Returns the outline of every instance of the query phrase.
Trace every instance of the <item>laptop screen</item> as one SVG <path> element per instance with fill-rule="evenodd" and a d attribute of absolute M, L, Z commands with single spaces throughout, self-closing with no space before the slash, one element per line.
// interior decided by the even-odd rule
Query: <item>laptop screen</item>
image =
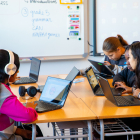
<path fill-rule="evenodd" d="M 86 69 L 86 74 L 89 82 L 94 92 L 96 92 L 99 87 L 100 87 L 97 80 L 92 68 L 91 66 L 87 71 Z"/>
<path fill-rule="evenodd" d="M 29 77 L 30 77 L 36 80 L 37 82 L 39 73 L 41 61 L 33 57 L 32 58 L 31 64 Z"/>
<path fill-rule="evenodd" d="M 110 76 L 114 75 L 114 73 L 107 67 L 109 66 L 105 66 L 104 63 L 98 62 L 91 60 L 88 59 L 89 62 L 102 74 L 104 74 Z"/>
<path fill-rule="evenodd" d="M 56 104 L 60 104 L 60 105 L 64 103 L 68 93 L 68 89 L 70 81 L 63 79 L 61 79 L 53 77 L 48 77 L 42 92 L 40 99 L 41 100 L 45 102 L 45 101 L 47 102 L 51 102 Z"/>

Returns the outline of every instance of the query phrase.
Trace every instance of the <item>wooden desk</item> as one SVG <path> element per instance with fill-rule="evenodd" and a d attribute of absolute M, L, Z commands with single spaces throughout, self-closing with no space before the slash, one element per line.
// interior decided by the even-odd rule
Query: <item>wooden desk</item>
<path fill-rule="evenodd" d="M 134 106 L 118 107 L 108 100 L 107 99 L 106 97 L 102 96 L 94 96 L 93 91 L 92 91 L 88 81 L 85 78 L 85 81 L 80 83 L 73 85 L 71 89 L 74 94 L 78 97 L 82 99 L 87 105 L 97 116 L 100 121 L 101 135 L 101 140 L 104 140 L 104 126 L 103 119 L 115 118 L 119 118 L 136 117 L 140 117 L 140 106 Z M 109 79 L 109 82 L 112 87 L 112 80 Z"/>
<path fill-rule="evenodd" d="M 38 119 L 36 121 L 32 122 L 33 126 L 33 135 L 32 139 L 35 140 L 36 138 L 35 134 L 36 130 L 36 123 L 55 122 L 71 121 L 86 120 L 88 121 L 89 134 L 89 139 L 91 140 L 93 139 L 92 134 L 92 125 L 90 120 L 95 119 L 97 119 L 97 117 L 87 106 L 81 99 L 76 97 L 72 92 L 70 92 L 65 103 L 64 107 L 62 109 L 46 112 L 42 113 L 38 113 Z M 20 101 L 23 102 L 27 102 L 25 101 L 27 100 L 24 100 L 20 97 L 19 96 L 18 89 L 20 85 L 11 85 L 11 90 L 12 88 L 13 93 L 15 93 Z M 40 84 L 44 85 L 47 78 L 47 76 L 39 76 L 39 79 L 38 84 Z M 40 95 L 40 93 L 36 93 L 38 94 L 32 99 L 27 101 L 34 101 L 39 99 Z M 37 87 L 39 85 L 35 84 L 31 84 L 25 85 L 25 84 L 21 86 L 25 86 L 27 89 L 29 86 L 33 86 Z M 49 139 L 48 137 L 44 137 L 44 139 Z"/>

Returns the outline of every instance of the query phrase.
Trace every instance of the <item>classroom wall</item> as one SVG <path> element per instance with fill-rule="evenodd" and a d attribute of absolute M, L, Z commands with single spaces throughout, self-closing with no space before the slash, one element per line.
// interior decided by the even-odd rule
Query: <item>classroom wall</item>
<path fill-rule="evenodd" d="M 91 64 L 87 61 L 87 58 L 83 59 L 77 60 L 62 60 L 52 61 L 42 62 L 41 65 L 40 71 L 40 75 L 47 75 L 62 74 L 68 74 L 70 70 L 71 70 L 73 66 L 75 66 L 79 69 L 82 69 L 87 67 Z M 29 75 L 30 65 L 30 63 L 21 63 L 20 69 L 19 72 L 19 74 L 17 75 L 21 76 L 25 76 Z M 97 57 L 99 58 L 88 57 L 98 61 L 98 60 L 102 58 Z"/>
<path fill-rule="evenodd" d="M 71 70 L 73 66 L 75 66 L 79 69 L 83 69 L 89 66 L 90 66 L 90 64 L 87 59 L 92 59 L 98 61 L 99 61 L 103 58 L 101 57 L 97 57 L 89 56 L 83 59 L 78 59 L 62 60 L 55 60 L 45 61 L 41 63 L 40 74 L 41 75 L 46 75 L 63 74 L 68 74 L 70 70 Z M 88 0 L 88 4 L 89 6 L 88 11 L 89 9 L 88 14 L 88 41 L 91 43 L 89 44 L 93 44 L 93 17 L 92 19 L 93 15 L 93 0 Z M 20 68 L 19 76 L 27 76 L 29 74 L 30 66 L 30 62 L 24 63 L 26 62 L 22 62 Z M 92 47 L 89 47 L 89 53 L 92 49 L 93 51 Z"/>

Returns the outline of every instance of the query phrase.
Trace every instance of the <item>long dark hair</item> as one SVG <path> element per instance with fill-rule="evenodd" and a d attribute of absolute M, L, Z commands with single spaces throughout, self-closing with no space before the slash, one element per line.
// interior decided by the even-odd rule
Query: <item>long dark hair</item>
<path fill-rule="evenodd" d="M 135 71 L 136 76 L 136 80 L 137 88 L 140 88 L 140 42 L 139 42 L 132 44 L 130 47 L 130 48 L 133 58 L 137 60 L 137 63 Z"/>
<path fill-rule="evenodd" d="M 105 40 L 103 44 L 103 49 L 102 47 L 103 51 L 109 52 L 113 52 L 116 51 L 119 46 L 123 47 L 127 45 L 128 45 L 127 41 L 123 39 L 124 38 L 120 35 L 117 35 L 117 37 L 109 37 L 106 39 Z"/>
<path fill-rule="evenodd" d="M 5 73 L 4 69 L 7 63 L 8 64 L 10 60 L 9 52 L 5 50 L 1 49 L 0 50 L 0 83 L 4 83 L 5 79 L 8 79 L 9 76 Z M 14 56 L 14 63 L 16 66 L 17 68 L 17 70 L 16 73 L 19 69 L 20 65 L 19 58 L 17 54 L 13 52 Z"/>

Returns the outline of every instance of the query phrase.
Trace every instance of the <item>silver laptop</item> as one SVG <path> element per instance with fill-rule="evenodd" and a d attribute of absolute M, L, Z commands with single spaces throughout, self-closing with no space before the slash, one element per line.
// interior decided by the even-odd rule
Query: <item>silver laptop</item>
<path fill-rule="evenodd" d="M 36 58 L 32 57 L 30 70 L 29 77 L 21 77 L 20 80 L 15 81 L 13 84 L 18 85 L 16 84 L 21 84 L 36 83 L 38 80 L 39 72 L 40 68 L 41 60 L 39 60 Z"/>
<path fill-rule="evenodd" d="M 74 66 L 65 79 L 71 81 L 70 85 L 71 83 L 70 88 L 71 86 L 73 81 L 78 74 L 79 72 L 79 70 Z M 44 87 L 44 85 L 38 85 L 38 90 L 39 88 L 41 93 L 42 92 Z"/>

